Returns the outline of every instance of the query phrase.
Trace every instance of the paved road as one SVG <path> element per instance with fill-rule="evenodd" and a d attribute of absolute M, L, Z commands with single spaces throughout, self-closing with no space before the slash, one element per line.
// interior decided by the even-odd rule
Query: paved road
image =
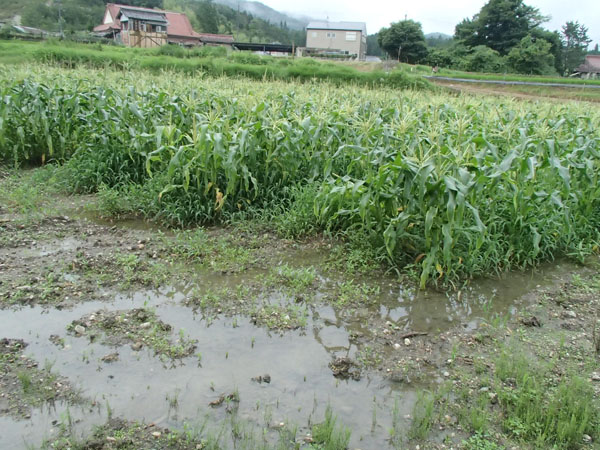
<path fill-rule="evenodd" d="M 532 82 L 520 81 L 489 80 L 457 78 L 438 76 L 426 76 L 425 78 L 432 80 L 436 80 L 460 82 L 484 84 L 509 85 L 541 86 L 544 87 L 556 87 L 579 88 L 587 88 L 600 89 L 600 85 L 592 84 L 577 84 L 555 83 Z"/>

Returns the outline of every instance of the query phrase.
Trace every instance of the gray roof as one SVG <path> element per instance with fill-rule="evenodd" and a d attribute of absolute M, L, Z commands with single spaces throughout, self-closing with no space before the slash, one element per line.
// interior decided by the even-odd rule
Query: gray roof
<path fill-rule="evenodd" d="M 600 55 L 587 55 L 584 63 L 579 66 L 575 71 L 586 73 L 600 73 Z"/>
<path fill-rule="evenodd" d="M 168 24 L 164 13 L 156 11 L 143 11 L 135 9 L 121 8 L 120 11 L 120 15 L 125 15 L 127 18 L 162 24 Z"/>
<path fill-rule="evenodd" d="M 366 35 L 366 22 L 342 22 L 320 21 L 312 21 L 307 25 L 306 29 L 336 30 L 353 31 L 360 31 Z"/>

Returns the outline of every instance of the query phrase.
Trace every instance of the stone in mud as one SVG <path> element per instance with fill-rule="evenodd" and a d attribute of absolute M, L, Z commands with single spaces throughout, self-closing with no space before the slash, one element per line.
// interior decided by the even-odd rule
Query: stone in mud
<path fill-rule="evenodd" d="M 226 399 L 227 401 L 239 403 L 239 398 L 238 394 L 234 392 L 235 393 L 227 394 L 229 395 L 221 394 L 216 400 L 209 402 L 209 406 L 213 407 L 220 406 Z"/>
<path fill-rule="evenodd" d="M 263 374 L 265 375 L 261 375 L 251 378 L 251 380 L 256 382 L 259 383 L 259 384 L 264 382 L 265 383 L 269 384 L 271 381 L 271 376 L 268 374 Z"/>
<path fill-rule="evenodd" d="M 15 354 L 19 351 L 25 348 L 28 344 L 21 339 L 14 339 L 2 338 L 0 341 L 0 355 L 11 354 Z"/>
<path fill-rule="evenodd" d="M 81 325 L 75 325 L 74 330 L 78 335 L 82 335 L 85 334 L 86 328 Z"/>
<path fill-rule="evenodd" d="M 533 316 L 530 317 L 521 319 L 521 322 L 523 325 L 531 327 L 541 327 L 541 323 L 537 317 Z"/>
<path fill-rule="evenodd" d="M 119 358 L 119 354 L 118 352 L 114 352 L 106 355 L 101 358 L 101 362 L 102 361 L 106 363 L 111 363 L 117 361 Z"/>
<path fill-rule="evenodd" d="M 351 378 L 358 381 L 361 377 L 361 373 L 357 365 L 354 361 L 347 357 L 338 357 L 329 363 L 329 368 L 332 370 L 334 377 L 345 379 Z"/>
<path fill-rule="evenodd" d="M 132 350 L 137 351 L 141 350 L 143 347 L 143 343 L 138 341 L 132 344 L 131 345 Z"/>

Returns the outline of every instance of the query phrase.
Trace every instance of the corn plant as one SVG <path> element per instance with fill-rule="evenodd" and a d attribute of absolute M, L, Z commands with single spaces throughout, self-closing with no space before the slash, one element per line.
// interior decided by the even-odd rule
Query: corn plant
<path fill-rule="evenodd" d="M 442 94 L 363 89 L 356 86 L 336 87 L 329 84 L 302 84 L 223 79 L 196 79 L 169 72 L 158 78 L 138 71 L 124 72 L 58 69 L 40 66 L 25 72 L 18 68 L 0 68 L 0 158 L 15 165 L 38 164 L 53 160 L 64 164 L 71 184 L 75 190 L 93 192 L 100 188 L 119 189 L 134 196 L 141 212 L 180 224 L 215 222 L 245 211 L 289 211 L 300 192 L 317 192 L 311 198 L 314 214 L 307 228 L 361 232 L 392 264 L 417 269 L 424 287 L 427 283 L 453 283 L 461 279 L 525 267 L 562 255 L 581 259 L 598 249 L 600 221 L 600 135 L 600 114 L 576 104 L 538 104 L 486 98 L 455 97 Z"/>

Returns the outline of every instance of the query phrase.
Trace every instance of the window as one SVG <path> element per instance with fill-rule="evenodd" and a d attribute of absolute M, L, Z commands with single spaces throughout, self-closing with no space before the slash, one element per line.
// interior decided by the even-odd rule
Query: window
<path fill-rule="evenodd" d="M 357 39 L 357 32 L 346 32 L 346 41 L 356 41 Z"/>
<path fill-rule="evenodd" d="M 318 34 L 317 31 L 312 31 L 312 37 L 315 38 L 319 35 Z"/>
<path fill-rule="evenodd" d="M 327 38 L 334 38 L 336 37 L 336 33 L 334 32 L 327 32 Z"/>

